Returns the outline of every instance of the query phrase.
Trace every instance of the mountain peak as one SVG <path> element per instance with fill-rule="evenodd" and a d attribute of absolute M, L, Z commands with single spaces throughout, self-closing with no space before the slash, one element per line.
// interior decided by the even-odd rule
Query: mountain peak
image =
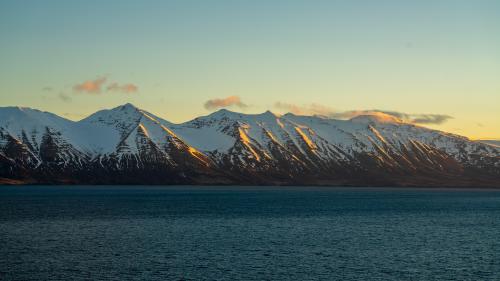
<path fill-rule="evenodd" d="M 139 108 L 134 105 L 130 103 L 127 103 L 120 106 L 113 108 L 112 110 L 129 111 L 136 111 L 140 110 Z"/>
<path fill-rule="evenodd" d="M 228 110 L 229 109 L 221 109 L 217 111 L 216 111 L 209 115 L 209 116 L 214 117 L 224 117 L 241 119 L 248 118 L 258 118 L 260 119 L 265 118 L 274 119 L 278 116 L 269 110 L 268 110 L 262 113 L 254 114 L 241 113 Z"/>
<path fill-rule="evenodd" d="M 218 110 L 213 113 L 220 114 L 235 113 L 237 113 L 224 108 L 222 108 Z"/>
<path fill-rule="evenodd" d="M 48 113 L 34 114 L 38 111 L 13 107 L 0 109 L 0 178 L 35 179 L 38 183 L 57 182 L 94 183 L 190 184 L 292 184 L 318 184 L 377 185 L 381 184 L 422 186 L 426 185 L 469 186 L 471 182 L 494 187 L 499 187 L 500 147 L 469 140 L 458 136 L 429 129 L 403 125 L 402 121 L 388 114 L 370 112 L 347 121 L 325 120 L 318 117 L 287 114 L 281 119 L 270 111 L 256 114 L 243 114 L 224 109 L 182 124 L 172 124 L 129 103 L 111 109 L 102 110 L 81 121 L 73 122 Z M 383 182 L 373 179 L 378 174 Z"/>
<path fill-rule="evenodd" d="M 28 107 L 18 106 L 9 106 L 5 107 L 0 107 L 3 111 L 20 112 L 42 112 L 42 111 Z"/>
<path fill-rule="evenodd" d="M 111 109 L 105 109 L 98 111 L 93 114 L 82 120 L 84 122 L 95 122 L 99 121 L 100 122 L 105 121 L 110 122 L 130 120 L 133 120 L 134 122 L 140 118 L 141 114 L 141 110 L 130 103 L 125 104 Z"/>
<path fill-rule="evenodd" d="M 208 116 L 218 118 L 226 117 L 231 118 L 240 118 L 246 114 L 236 112 L 223 108 L 222 108 L 208 115 Z"/>
<path fill-rule="evenodd" d="M 278 116 L 269 110 L 266 110 L 265 112 L 261 114 L 261 115 L 265 116 L 276 117 Z"/>
<path fill-rule="evenodd" d="M 38 120 L 46 118 L 52 118 L 65 119 L 52 113 L 28 107 L 14 106 L 10 106 L 8 107 L 0 107 L 0 119 L 5 120 L 9 119 L 16 120 L 20 118 L 29 118 Z"/>

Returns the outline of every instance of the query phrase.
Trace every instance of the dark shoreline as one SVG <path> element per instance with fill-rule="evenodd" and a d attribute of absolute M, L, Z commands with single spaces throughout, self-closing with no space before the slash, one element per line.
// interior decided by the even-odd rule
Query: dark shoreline
<path fill-rule="evenodd" d="M 459 186 L 460 187 L 446 186 L 437 187 L 429 186 L 338 186 L 316 185 L 306 186 L 308 185 L 139 185 L 135 184 L 115 185 L 117 184 L 101 185 L 71 184 L 0 184 L 0 188 L 12 187 L 21 188 L 27 187 L 48 188 L 77 189 L 117 189 L 123 189 L 158 190 L 201 191 L 246 191 L 244 190 L 253 191 L 317 191 L 340 190 L 357 190 L 361 191 L 365 190 L 394 191 L 409 191 L 411 190 L 418 191 L 500 191 L 500 187 L 481 187 Z"/>

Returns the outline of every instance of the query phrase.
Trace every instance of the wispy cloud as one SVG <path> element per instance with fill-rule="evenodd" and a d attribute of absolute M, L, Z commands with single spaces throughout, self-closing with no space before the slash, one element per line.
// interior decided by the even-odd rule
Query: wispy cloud
<path fill-rule="evenodd" d="M 375 111 L 383 112 L 384 113 L 395 116 L 396 117 L 408 122 L 418 124 L 442 124 L 453 118 L 453 117 L 448 115 L 442 114 L 418 114 L 406 113 L 394 111 L 374 110 Z"/>
<path fill-rule="evenodd" d="M 58 98 L 64 102 L 68 103 L 72 101 L 72 98 L 68 95 L 62 92 L 61 91 L 58 95 Z"/>
<path fill-rule="evenodd" d="M 280 102 L 276 102 L 274 107 L 280 111 L 284 112 L 288 112 L 299 115 L 316 115 L 329 117 L 336 112 L 332 108 L 322 105 L 313 103 L 308 105 L 299 105 L 288 103 Z"/>
<path fill-rule="evenodd" d="M 42 91 L 46 92 L 50 92 L 54 89 L 53 88 L 49 86 L 46 86 L 42 88 Z"/>
<path fill-rule="evenodd" d="M 108 83 L 108 79 L 105 77 L 99 77 L 93 80 L 87 80 L 81 83 L 77 84 L 73 86 L 74 91 L 82 93 L 99 94 L 103 92 L 103 91 L 110 92 L 126 93 L 128 94 L 137 92 L 139 88 L 137 85 L 130 83 L 125 83 L 121 84 L 117 82 Z"/>
<path fill-rule="evenodd" d="M 94 94 L 98 94 L 101 93 L 103 86 L 107 80 L 105 77 L 100 77 L 93 80 L 88 80 L 83 82 L 79 84 L 74 85 L 73 89 L 78 92 L 82 92 Z"/>
<path fill-rule="evenodd" d="M 205 102 L 204 106 L 206 109 L 211 110 L 228 107 L 233 106 L 235 106 L 244 109 L 248 107 L 248 105 L 242 102 L 239 96 L 230 96 L 225 98 L 221 98 L 211 99 Z"/>
<path fill-rule="evenodd" d="M 379 113 L 384 113 L 395 117 L 409 123 L 420 124 L 442 124 L 453 118 L 452 116 L 441 114 L 421 114 L 407 113 L 395 111 L 380 110 L 376 109 L 372 110 L 361 110 L 337 111 L 332 108 L 322 105 L 317 104 L 301 105 L 279 102 L 274 105 L 277 110 L 289 112 L 300 115 L 314 115 L 337 119 L 349 119 L 361 115 L 367 115 Z"/>
<path fill-rule="evenodd" d="M 138 91 L 138 86 L 135 85 L 130 83 L 121 85 L 115 82 L 110 84 L 106 87 L 107 91 L 117 92 L 126 93 L 134 93 Z"/>

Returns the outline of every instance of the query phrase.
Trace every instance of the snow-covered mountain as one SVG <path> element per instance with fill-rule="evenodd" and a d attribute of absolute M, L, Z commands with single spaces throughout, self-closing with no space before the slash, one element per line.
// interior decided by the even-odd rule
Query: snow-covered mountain
<path fill-rule="evenodd" d="M 499 147 L 500 149 L 500 140 L 480 140 L 480 142 L 481 142 L 495 146 Z"/>
<path fill-rule="evenodd" d="M 342 185 L 447 186 L 500 186 L 500 147 L 486 143 L 473 141 L 463 137 L 406 123 L 392 116 L 381 113 L 359 116 L 347 121 L 289 114 L 278 116 L 270 112 L 252 115 L 221 110 L 182 124 L 174 124 L 128 104 L 109 110 L 102 110 L 78 122 L 70 121 L 50 113 L 27 108 L 11 107 L 0 108 L 0 178 L 32 183 L 145 184 L 267 184 Z"/>

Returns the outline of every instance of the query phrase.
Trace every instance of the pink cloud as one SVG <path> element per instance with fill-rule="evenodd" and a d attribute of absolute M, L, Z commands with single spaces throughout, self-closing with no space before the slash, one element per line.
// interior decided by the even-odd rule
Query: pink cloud
<path fill-rule="evenodd" d="M 115 82 L 107 86 L 107 91 L 119 92 L 126 93 L 134 93 L 138 91 L 138 87 L 135 85 L 130 83 L 121 85 Z"/>
<path fill-rule="evenodd" d="M 120 84 L 116 82 L 111 83 L 107 83 L 107 77 L 100 77 L 93 80 L 88 80 L 74 86 L 73 88 L 76 92 L 80 92 L 94 94 L 100 94 L 104 90 L 108 92 L 133 93 L 138 92 L 138 86 L 134 84 L 130 83 Z"/>
<path fill-rule="evenodd" d="M 102 88 L 107 79 L 103 77 L 101 77 L 94 80 L 87 80 L 80 84 L 76 84 L 73 88 L 75 91 L 80 92 L 84 92 L 88 93 L 97 94 L 101 93 Z"/>
<path fill-rule="evenodd" d="M 229 97 L 212 99 L 205 102 L 204 107 L 209 110 L 211 110 L 232 106 L 236 106 L 240 108 L 244 108 L 248 107 L 248 105 L 242 102 L 239 96 L 230 96 Z"/>
<path fill-rule="evenodd" d="M 289 112 L 300 115 L 314 115 L 337 119 L 350 119 L 357 116 L 364 115 L 372 115 L 383 114 L 390 115 L 403 121 L 416 124 L 442 124 L 453 118 L 452 116 L 441 114 L 435 114 L 407 113 L 396 111 L 380 110 L 376 109 L 372 110 L 361 110 L 337 111 L 332 108 L 319 104 L 299 105 L 288 103 L 278 102 L 273 106 L 281 111 Z"/>

